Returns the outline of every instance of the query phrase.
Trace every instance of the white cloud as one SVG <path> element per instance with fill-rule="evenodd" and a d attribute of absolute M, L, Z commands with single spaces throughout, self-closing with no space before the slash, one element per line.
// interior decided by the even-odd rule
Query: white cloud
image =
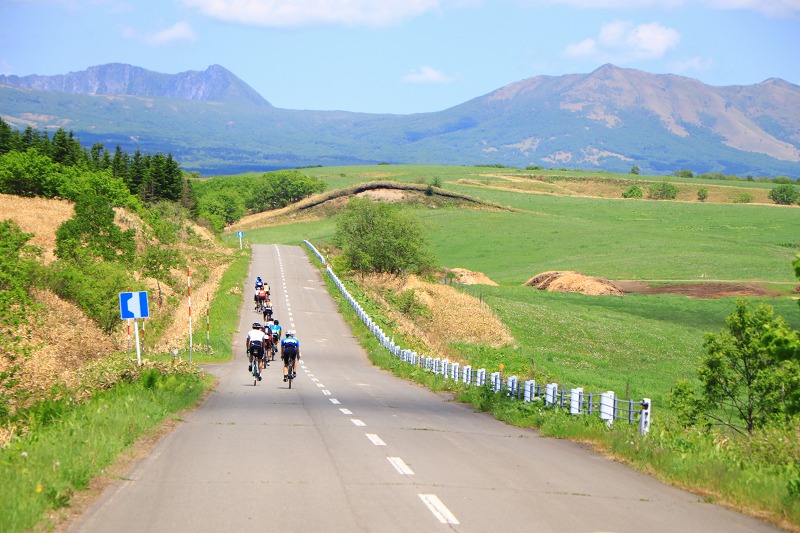
<path fill-rule="evenodd" d="M 180 41 L 194 41 L 196 38 L 195 32 L 189 23 L 181 21 L 165 29 L 145 34 L 139 33 L 128 27 L 123 28 L 122 32 L 124 37 L 142 42 L 152 46 L 159 46 L 173 42 Z"/>
<path fill-rule="evenodd" d="M 420 66 L 420 67 L 413 69 L 402 77 L 402 81 L 410 83 L 450 83 L 456 80 L 456 77 L 450 76 L 439 70 L 429 66 Z"/>
<path fill-rule="evenodd" d="M 440 0 L 183 0 L 185 5 L 197 8 L 207 16 L 226 21 L 258 26 L 275 27 L 296 27 L 313 25 L 364 26 L 387 26 L 438 9 L 440 5 Z"/>
<path fill-rule="evenodd" d="M 784 17 L 800 14 L 800 0 L 705 0 L 702 2 L 716 9 L 727 10 L 751 10 L 768 16 L 777 17 Z"/>
<path fill-rule="evenodd" d="M 534 8 L 562 5 L 578 9 L 612 9 L 631 10 L 654 9 L 666 9 L 684 8 L 691 9 L 696 7 L 720 10 L 748 10 L 769 16 L 778 17 L 786 17 L 800 15 L 800 0 L 517 0 L 521 5 Z"/>
<path fill-rule="evenodd" d="M 674 29 L 665 27 L 657 23 L 635 25 L 629 22 L 618 21 L 606 24 L 602 27 L 597 38 L 591 38 L 569 45 L 565 50 L 566 55 L 572 57 L 583 57 L 601 61 L 622 64 L 635 61 L 642 61 L 660 59 L 670 50 L 677 46 L 681 38 L 680 34 Z"/>
<path fill-rule="evenodd" d="M 695 57 L 683 60 L 673 61 L 670 64 L 670 71 L 678 74 L 704 72 L 711 70 L 715 65 L 714 60 L 697 56 Z"/>

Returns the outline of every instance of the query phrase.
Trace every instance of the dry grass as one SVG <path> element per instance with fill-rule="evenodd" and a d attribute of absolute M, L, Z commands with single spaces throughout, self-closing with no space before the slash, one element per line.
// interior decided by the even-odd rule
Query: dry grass
<path fill-rule="evenodd" d="M 626 180 L 598 179 L 585 178 L 579 179 L 555 179 L 545 176 L 538 180 L 536 176 L 526 177 L 502 174 L 482 174 L 488 178 L 495 178 L 494 182 L 471 179 L 459 179 L 457 183 L 468 186 L 484 188 L 496 190 L 534 194 L 546 194 L 558 196 L 576 196 L 598 198 L 623 199 L 622 195 L 632 184 L 638 184 L 642 189 L 646 200 L 649 186 L 654 182 Z M 727 184 L 723 185 L 679 182 L 673 184 L 678 187 L 679 191 L 675 201 L 698 202 L 698 191 L 705 188 L 708 194 L 705 203 L 734 203 L 741 202 L 742 197 L 750 197 L 749 203 L 775 205 L 769 198 L 770 189 L 750 187 L 739 187 Z"/>
<path fill-rule="evenodd" d="M 65 200 L 54 200 L 39 198 L 28 198 L 12 195 L 0 194 L 0 210 L 2 220 L 11 219 L 26 233 L 33 233 L 34 237 L 28 243 L 41 248 L 44 262 L 48 263 L 54 260 L 55 238 L 55 232 L 62 223 L 72 217 L 74 213 L 73 203 Z"/>
<path fill-rule="evenodd" d="M 90 362 L 103 357 L 120 348 L 114 338 L 106 334 L 76 306 L 61 299 L 52 292 L 44 290 L 33 290 L 32 296 L 37 304 L 41 304 L 41 310 L 31 322 L 20 331 L 23 337 L 23 344 L 31 348 L 30 355 L 22 358 L 20 371 L 16 376 L 19 380 L 16 388 L 26 391 L 25 405 L 11 404 L 12 409 L 23 407 L 48 396 L 54 385 L 61 383 L 69 387 L 76 385 L 75 371 Z M 10 365 L 8 358 L 2 357 L 0 361 L 0 373 Z"/>
<path fill-rule="evenodd" d="M 331 216 L 332 212 L 345 206 L 351 196 L 366 195 L 374 198 L 387 199 L 394 201 L 411 201 L 433 206 L 440 202 L 444 202 L 468 205 L 473 208 L 500 210 L 514 210 L 488 201 L 441 189 L 435 189 L 432 195 L 427 195 L 428 185 L 386 181 L 374 181 L 313 195 L 287 207 L 246 216 L 227 229 L 232 232 L 278 224 L 291 223 L 306 220 L 316 220 Z"/>
<path fill-rule="evenodd" d="M 455 360 L 455 353 L 450 348 L 451 343 L 466 343 L 500 347 L 514 344 L 515 340 L 506 326 L 488 307 L 475 297 L 461 292 L 448 285 L 426 282 L 414 276 L 401 277 L 386 275 L 369 275 L 360 279 L 359 284 L 370 292 L 371 297 L 383 303 L 386 310 L 391 308 L 381 294 L 391 290 L 397 295 L 413 290 L 418 304 L 425 306 L 426 312 L 422 314 L 415 314 L 412 318 L 398 311 L 389 311 L 390 317 L 396 322 L 399 333 L 421 339 L 433 354 Z"/>

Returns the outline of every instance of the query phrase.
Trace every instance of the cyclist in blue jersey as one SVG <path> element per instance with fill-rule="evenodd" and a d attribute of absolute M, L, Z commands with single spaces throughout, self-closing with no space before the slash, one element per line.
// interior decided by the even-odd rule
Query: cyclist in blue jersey
<path fill-rule="evenodd" d="M 295 332 L 292 330 L 287 330 L 286 336 L 281 342 L 281 355 L 284 363 L 283 378 L 283 382 L 288 381 L 290 371 L 293 380 L 296 376 L 297 361 L 300 359 L 300 342 L 295 336 Z"/>

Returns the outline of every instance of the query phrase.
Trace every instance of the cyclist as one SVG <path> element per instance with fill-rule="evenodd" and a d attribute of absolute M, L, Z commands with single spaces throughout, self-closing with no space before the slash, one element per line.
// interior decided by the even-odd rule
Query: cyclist
<path fill-rule="evenodd" d="M 248 372 L 252 372 L 252 364 L 258 364 L 259 373 L 258 380 L 261 381 L 260 370 L 264 368 L 264 348 L 266 341 L 263 329 L 263 325 L 259 323 L 253 323 L 252 327 L 253 329 L 247 334 L 246 343 L 246 350 L 249 359 Z"/>
<path fill-rule="evenodd" d="M 264 285 L 264 283 L 261 277 L 259 275 L 256 279 L 255 284 L 255 289 L 257 290 L 263 287 Z"/>
<path fill-rule="evenodd" d="M 257 311 L 262 310 L 266 307 L 270 305 L 269 295 L 270 293 L 266 286 L 264 286 L 254 292 L 254 301 Z"/>
<path fill-rule="evenodd" d="M 301 358 L 299 339 L 296 338 L 294 330 L 287 330 L 286 336 L 281 342 L 281 355 L 284 363 L 283 378 L 284 382 L 288 381 L 290 371 L 293 380 L 296 376 L 297 361 Z"/>
<path fill-rule="evenodd" d="M 271 335 L 273 346 L 278 346 L 281 339 L 282 333 L 282 329 L 277 318 L 269 323 L 269 330 L 268 334 Z M 274 353 L 272 357 L 274 360 Z"/>
<path fill-rule="evenodd" d="M 271 300 L 267 297 L 265 304 L 262 309 L 263 321 L 267 322 L 272 320 L 273 308 L 271 304 Z"/>

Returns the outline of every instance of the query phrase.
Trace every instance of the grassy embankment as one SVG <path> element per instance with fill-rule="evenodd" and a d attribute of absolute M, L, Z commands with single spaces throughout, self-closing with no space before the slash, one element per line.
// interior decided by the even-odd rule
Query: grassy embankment
<path fill-rule="evenodd" d="M 3 497 L 0 501 L 0 523 L 4 532 L 10 533 L 29 530 L 38 525 L 46 528 L 51 518 L 58 518 L 58 509 L 69 505 L 74 493 L 86 488 L 90 481 L 112 463 L 137 439 L 156 431 L 163 421 L 196 404 L 210 385 L 210 379 L 193 372 L 163 374 L 150 369 L 134 382 L 121 382 L 109 390 L 95 393 L 89 402 L 75 406 L 68 401 L 42 402 L 28 414 L 34 421 L 28 436 L 12 440 L 0 453 L 0 476 L 3 480 Z M 130 364 L 122 359 L 119 364 Z"/>
<path fill-rule="evenodd" d="M 185 364 L 188 354 L 188 344 L 178 355 L 183 362 L 173 372 L 171 364 L 161 370 L 145 370 L 141 375 L 125 354 L 117 354 L 97 363 L 96 376 L 87 382 L 101 385 L 87 403 L 77 403 L 68 396 L 58 401 L 45 401 L 15 416 L 25 418 L 26 434 L 14 439 L 0 451 L 0 476 L 3 480 L 3 497 L 0 506 L 0 520 L 4 532 L 26 531 L 34 527 L 46 527 L 59 519 L 60 509 L 69 505 L 73 494 L 86 488 L 89 482 L 117 460 L 138 439 L 156 433 L 166 420 L 178 420 L 176 413 L 194 406 L 212 385 L 212 378 Z M 245 251 L 238 256 L 224 274 L 210 306 L 210 351 L 194 349 L 193 363 L 230 360 L 231 355 L 231 338 L 238 325 L 238 315 L 243 293 L 235 287 L 245 278 L 250 255 Z M 195 324 L 195 346 L 205 345 L 206 322 L 204 313 Z M 147 353 L 149 361 L 172 360 L 172 354 Z M 108 391 L 100 389 L 114 384 Z"/>

